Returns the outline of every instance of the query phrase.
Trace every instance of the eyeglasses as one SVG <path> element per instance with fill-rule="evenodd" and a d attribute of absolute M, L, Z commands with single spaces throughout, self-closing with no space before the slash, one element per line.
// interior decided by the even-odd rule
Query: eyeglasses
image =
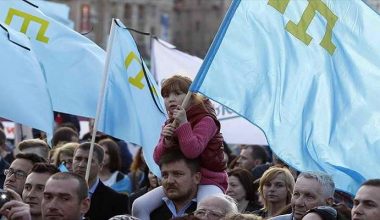
<path fill-rule="evenodd" d="M 193 212 L 194 216 L 199 217 L 205 217 L 207 216 L 212 218 L 219 219 L 225 216 L 225 214 L 223 213 L 210 210 L 203 209 L 199 209 Z"/>
<path fill-rule="evenodd" d="M 28 174 L 23 171 L 19 170 L 15 170 L 11 168 L 9 169 L 5 169 L 4 171 L 4 175 L 9 176 L 11 176 L 13 174 L 15 175 L 16 179 L 21 179 L 26 178 L 27 175 Z"/>
<path fill-rule="evenodd" d="M 72 165 L 73 161 L 74 160 L 70 159 L 68 160 L 63 160 L 60 162 L 66 166 L 67 165 Z"/>

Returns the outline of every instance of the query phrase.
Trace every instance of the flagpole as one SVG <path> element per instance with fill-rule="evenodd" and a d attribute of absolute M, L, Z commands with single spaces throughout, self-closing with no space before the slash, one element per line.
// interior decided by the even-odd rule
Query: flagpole
<path fill-rule="evenodd" d="M 190 91 L 189 90 L 185 97 L 181 105 L 182 108 L 186 109 L 190 103 L 190 99 L 192 94 L 194 94 Z M 172 122 L 172 126 L 177 127 L 178 125 L 178 124 L 177 120 L 175 120 Z"/>
<path fill-rule="evenodd" d="M 94 122 L 92 135 L 89 154 L 86 171 L 85 179 L 88 184 L 89 175 L 93 156 L 93 152 L 95 141 L 96 134 L 97 130 L 97 126 L 99 119 L 104 100 L 104 96 L 106 83 L 108 79 L 109 67 L 111 53 L 113 45 L 114 33 L 116 31 L 114 31 L 116 23 L 114 18 L 113 17 L 110 32 L 110 33 L 107 44 L 107 53 L 106 58 L 103 75 L 103 80 L 98 100 L 96 114 Z M 103 161 L 99 161 L 100 163 Z"/>
<path fill-rule="evenodd" d="M 189 90 L 185 97 L 181 105 L 182 108 L 186 109 L 190 103 L 190 99 L 192 94 L 194 94 L 190 91 Z"/>

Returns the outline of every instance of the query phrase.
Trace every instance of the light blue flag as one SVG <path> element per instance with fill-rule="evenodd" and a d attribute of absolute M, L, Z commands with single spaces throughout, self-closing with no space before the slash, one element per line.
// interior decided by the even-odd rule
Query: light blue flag
<path fill-rule="evenodd" d="M 73 29 L 74 25 L 73 21 L 69 19 L 70 7 L 65 4 L 59 3 L 43 0 L 27 0 L 30 2 L 36 5 L 45 15 L 55 19 L 57 21 Z"/>
<path fill-rule="evenodd" d="M 35 56 L 34 52 L 30 49 L 31 47 L 29 40 L 26 36 L 13 30 L 0 21 L 0 64 L 1 68 L 0 73 L 0 117 L 8 119 L 43 131 L 52 135 L 54 125 L 52 105 L 43 72 L 39 63 Z"/>
<path fill-rule="evenodd" d="M 42 13 L 39 9 L 26 1 L 18 0 L 0 0 L 0 20 L 8 24 L 14 29 L 25 33 L 31 40 L 33 48 L 44 69 L 48 86 L 50 92 L 54 110 L 71 114 L 89 117 L 95 117 L 96 113 L 97 96 L 93 94 L 99 94 L 102 77 L 102 71 L 104 67 L 105 52 L 94 43 L 85 37 Z"/>
<path fill-rule="evenodd" d="M 155 163 L 153 159 L 153 151 L 158 142 L 160 136 L 161 128 L 166 119 L 166 112 L 160 92 L 160 89 L 154 80 L 140 55 L 137 46 L 129 32 L 121 22 L 117 20 L 115 25 L 112 43 L 110 54 L 110 60 L 108 78 L 105 91 L 104 99 L 104 103 L 98 124 L 98 130 L 111 135 L 117 138 L 142 146 L 145 159 L 149 167 L 156 175 L 160 174 L 159 168 Z"/>
<path fill-rule="evenodd" d="M 380 17 L 363 2 L 359 0 L 254 0 L 236 0 L 232 4 L 219 30 L 200 70 L 190 90 L 197 91 L 232 109 L 263 130 L 273 151 L 291 166 L 302 171 L 311 170 L 328 172 L 332 175 L 338 188 L 354 195 L 360 183 L 367 179 L 380 177 L 379 161 L 380 155 L 380 27 Z"/>

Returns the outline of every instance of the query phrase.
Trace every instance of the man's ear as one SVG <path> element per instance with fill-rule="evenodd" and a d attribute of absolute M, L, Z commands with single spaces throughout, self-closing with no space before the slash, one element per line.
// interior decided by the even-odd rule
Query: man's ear
<path fill-rule="evenodd" d="M 194 177 L 196 184 L 199 184 L 201 179 L 201 173 L 200 172 L 196 172 L 195 174 L 194 172 Z"/>
<path fill-rule="evenodd" d="M 255 159 L 254 162 L 255 166 L 261 165 L 262 163 L 262 159 Z"/>
<path fill-rule="evenodd" d="M 86 198 L 81 201 L 80 208 L 81 213 L 83 214 L 87 213 L 90 208 L 90 198 L 88 197 Z"/>

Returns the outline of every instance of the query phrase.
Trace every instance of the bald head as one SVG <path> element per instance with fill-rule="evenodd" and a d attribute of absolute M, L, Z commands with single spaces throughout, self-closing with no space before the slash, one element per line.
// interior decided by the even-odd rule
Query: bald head
<path fill-rule="evenodd" d="M 202 200 L 198 203 L 197 209 L 195 213 L 197 218 L 204 219 L 208 219 L 212 220 L 213 218 L 218 219 L 225 217 L 226 215 L 238 213 L 238 209 L 236 203 L 233 198 L 227 195 L 221 194 L 216 195 L 210 196 Z"/>

